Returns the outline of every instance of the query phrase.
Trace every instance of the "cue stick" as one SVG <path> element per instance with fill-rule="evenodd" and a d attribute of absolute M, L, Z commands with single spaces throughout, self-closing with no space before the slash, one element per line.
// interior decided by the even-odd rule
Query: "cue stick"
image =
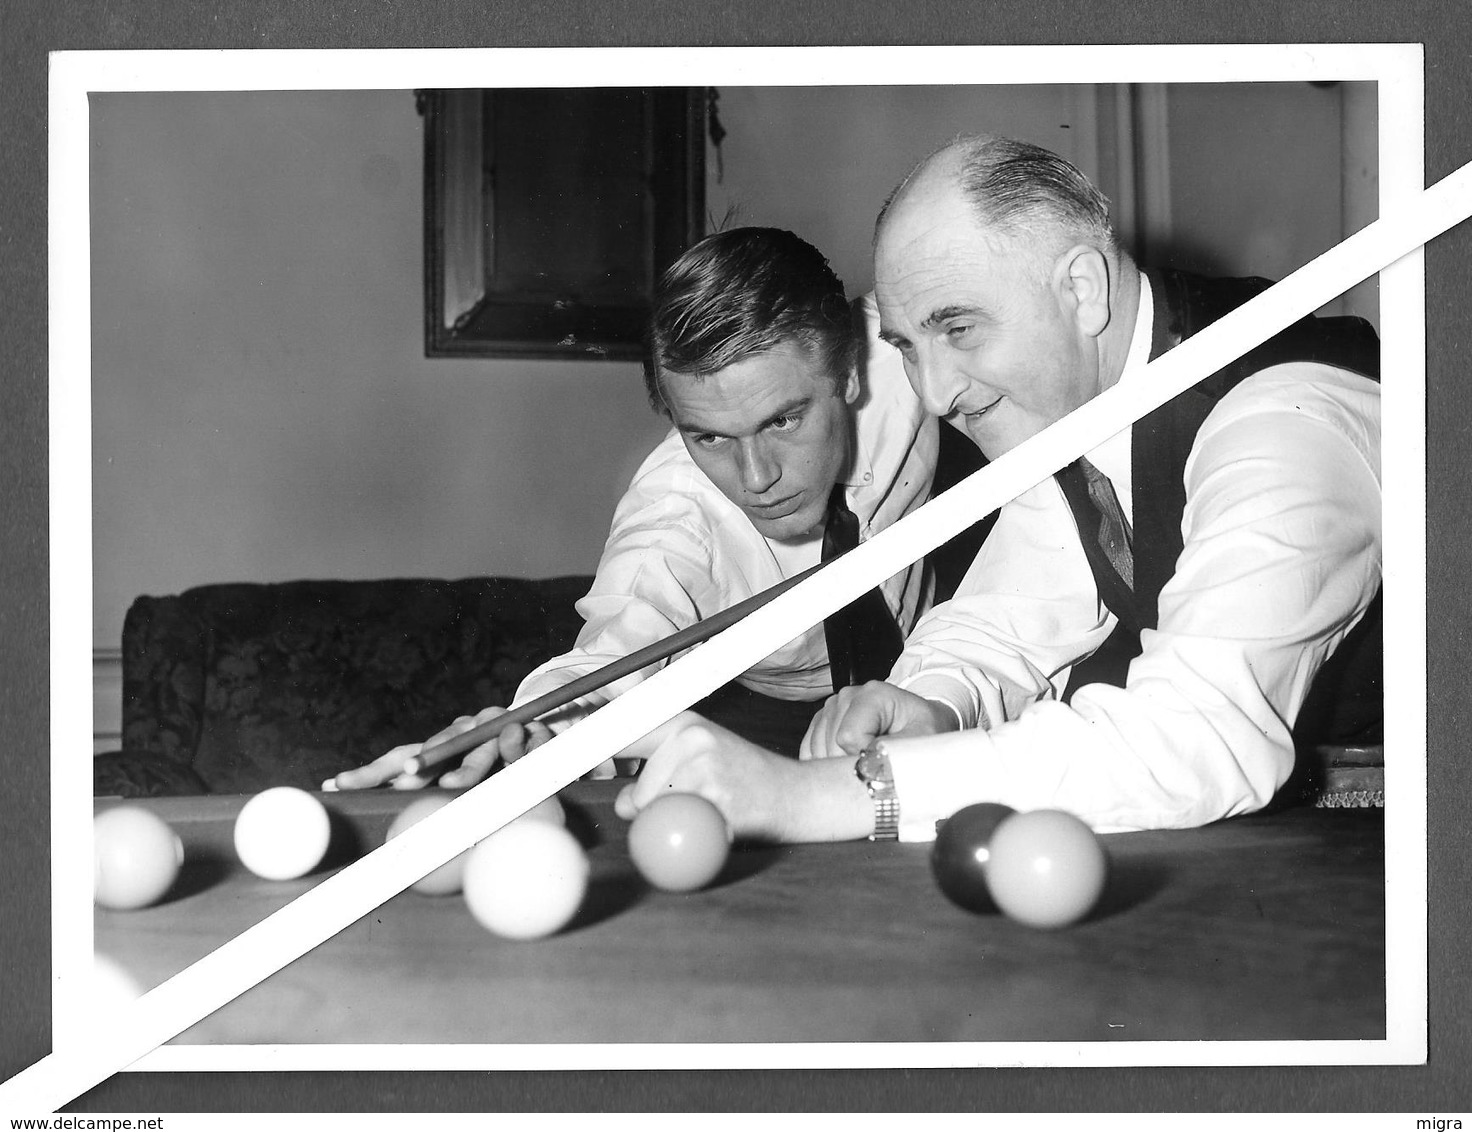
<path fill-rule="evenodd" d="M 433 766 L 467 752 L 500 734 L 509 725 L 527 723 L 647 666 L 706 640 L 734 624 L 842 556 L 840 555 L 810 567 L 798 574 L 649 645 L 460 734 L 446 738 L 405 761 L 402 774 L 417 775 Z"/>

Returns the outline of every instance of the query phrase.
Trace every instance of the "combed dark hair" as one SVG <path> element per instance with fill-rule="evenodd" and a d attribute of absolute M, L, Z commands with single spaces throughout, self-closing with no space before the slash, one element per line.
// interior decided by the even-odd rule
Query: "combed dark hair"
<path fill-rule="evenodd" d="M 1078 168 L 1055 153 L 1027 142 L 984 135 L 959 138 L 918 164 L 889 196 L 876 221 L 876 237 L 890 209 L 918 173 L 943 153 L 958 158 L 960 184 L 984 228 L 1046 248 L 1063 239 L 1085 239 L 1109 254 L 1117 251 L 1117 241 L 1109 210 L 1109 202 Z"/>
<path fill-rule="evenodd" d="M 712 234 L 691 247 L 664 273 L 657 290 L 647 336 L 645 383 L 652 406 L 666 412 L 659 384 L 660 371 L 703 377 L 789 341 L 799 342 L 827 370 L 840 390 L 855 366 L 858 339 L 843 285 L 818 250 L 789 231 L 771 228 L 743 227 Z"/>

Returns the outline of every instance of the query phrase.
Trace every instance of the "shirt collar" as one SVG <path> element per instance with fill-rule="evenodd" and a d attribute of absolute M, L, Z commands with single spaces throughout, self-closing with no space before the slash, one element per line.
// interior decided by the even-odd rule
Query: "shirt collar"
<path fill-rule="evenodd" d="M 873 483 L 875 460 L 861 428 L 858 405 L 871 395 L 871 390 L 861 387 L 859 397 L 849 406 L 850 458 L 838 477 L 839 482 L 850 488 L 862 488 Z M 861 365 L 860 370 L 861 384 L 866 379 Z"/>
<path fill-rule="evenodd" d="M 857 304 L 862 335 L 856 372 L 860 383 L 859 397 L 850 405 L 851 457 L 837 481 L 858 492 L 873 488 L 876 476 L 877 458 L 870 438 L 866 437 L 860 407 L 881 397 L 883 391 L 872 387 L 876 363 L 873 356 L 876 350 L 891 350 L 879 341 L 877 304 L 872 292 L 863 296 Z M 886 403 L 875 410 L 882 414 L 892 407 Z M 851 506 L 854 492 L 850 492 Z"/>
<path fill-rule="evenodd" d="M 1141 271 L 1138 275 L 1140 287 L 1136 319 L 1125 362 L 1119 380 L 1120 384 L 1137 381 L 1149 361 L 1153 329 L 1153 297 L 1149 281 Z M 1126 428 L 1108 439 L 1087 454 L 1088 460 L 1110 479 L 1122 501 L 1130 495 L 1131 473 L 1131 428 Z"/>
<path fill-rule="evenodd" d="M 1137 272 L 1140 286 L 1135 328 L 1120 381 L 1137 376 L 1148 362 L 1152 342 L 1154 305 L 1153 294 L 1148 277 L 1142 272 Z"/>
<path fill-rule="evenodd" d="M 859 489 L 872 485 L 874 477 L 873 470 L 873 459 L 866 450 L 862 437 L 855 437 L 854 452 L 846 471 L 837 478 L 839 482 L 850 488 Z"/>

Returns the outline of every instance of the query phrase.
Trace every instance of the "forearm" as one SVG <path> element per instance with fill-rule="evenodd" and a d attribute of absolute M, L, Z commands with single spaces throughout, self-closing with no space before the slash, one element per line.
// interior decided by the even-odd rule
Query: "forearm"
<path fill-rule="evenodd" d="M 787 786 L 776 803 L 777 819 L 771 832 L 773 840 L 788 843 L 828 842 L 861 839 L 873 832 L 874 820 L 873 805 L 867 789 L 854 772 L 854 758 L 836 758 L 788 764 Z"/>
<path fill-rule="evenodd" d="M 1243 713 L 1212 714 L 1167 689 L 1121 689 L 1097 684 L 1081 691 L 1072 704 L 1040 703 L 1017 720 L 988 731 L 975 730 L 920 740 L 886 739 L 895 775 L 903 840 L 930 840 L 936 821 L 972 802 L 997 802 L 1021 811 L 1054 807 L 1074 814 L 1099 831 L 1193 827 L 1236 814 L 1253 811 L 1267 803 L 1292 769 L 1293 751 L 1286 727 L 1261 724 Z"/>
<path fill-rule="evenodd" d="M 594 653 L 576 649 L 546 663 L 528 675 L 519 687 L 510 707 L 517 707 L 565 687 L 574 681 L 622 658 L 613 653 Z M 606 685 L 575 700 L 541 718 L 555 733 L 559 733 L 642 681 L 659 666 L 652 665 L 647 669 Z"/>
<path fill-rule="evenodd" d="M 690 606 L 682 588 L 669 583 L 662 573 L 649 568 L 628 579 L 621 589 L 615 588 L 622 578 L 600 576 L 590 594 L 577 604 L 586 622 L 573 649 L 544 663 L 526 677 L 518 689 L 511 706 L 520 706 L 624 659 L 699 620 L 698 611 Z M 657 661 L 585 695 L 543 718 L 544 723 L 559 732 L 627 691 L 662 667 L 668 661 Z M 679 601 L 670 594 L 681 594 Z"/>

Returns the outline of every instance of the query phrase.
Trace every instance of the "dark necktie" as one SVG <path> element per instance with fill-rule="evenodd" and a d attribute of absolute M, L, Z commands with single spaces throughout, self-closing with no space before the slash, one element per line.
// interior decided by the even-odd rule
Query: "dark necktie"
<path fill-rule="evenodd" d="M 1110 481 L 1084 458 L 1059 471 L 1057 478 L 1076 521 L 1082 544 L 1104 604 L 1128 627 L 1138 630 L 1139 620 L 1133 593 L 1133 534 Z"/>
<path fill-rule="evenodd" d="M 903 635 L 878 587 L 869 591 L 825 620 L 824 627 L 834 692 L 843 687 L 886 678 L 903 648 Z M 827 561 L 857 546 L 859 542 L 859 521 L 847 506 L 844 485 L 836 484 L 831 495 L 822 546 L 822 560 Z"/>

